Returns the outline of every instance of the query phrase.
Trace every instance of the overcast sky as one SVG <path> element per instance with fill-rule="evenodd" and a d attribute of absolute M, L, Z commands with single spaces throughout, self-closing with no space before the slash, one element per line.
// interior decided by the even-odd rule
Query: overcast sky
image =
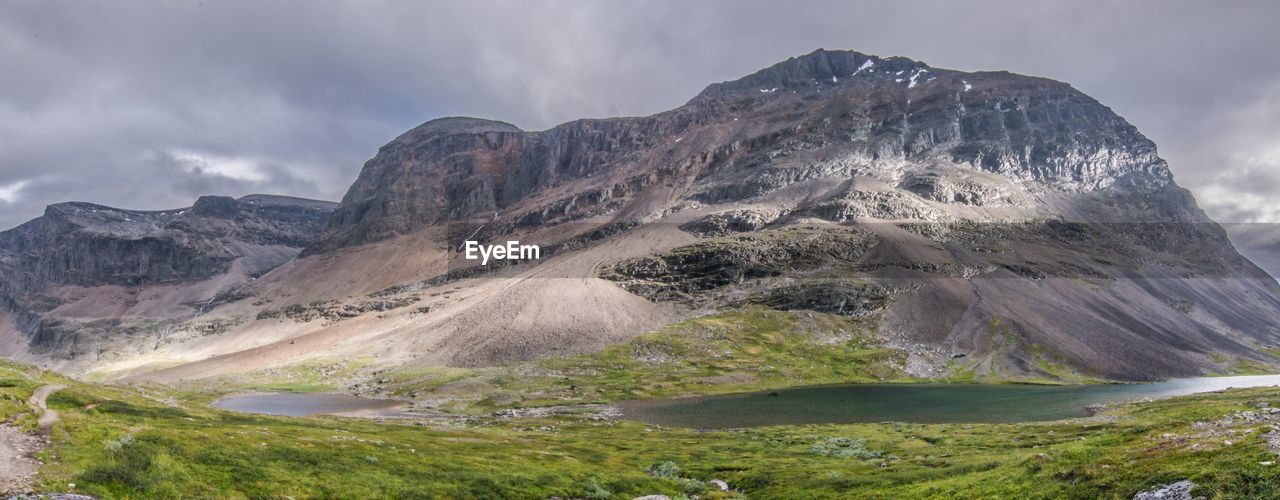
<path fill-rule="evenodd" d="M 543 129 L 574 118 L 650 114 L 680 105 L 709 83 L 732 79 L 815 48 L 852 49 L 881 56 L 902 55 L 939 67 L 967 70 L 1004 70 L 1065 80 L 1116 110 L 1157 143 L 1179 183 L 1191 189 L 1211 216 L 1225 222 L 1280 222 L 1280 2 L 1131 1 L 873 2 L 684 1 L 338 2 L 333 1 L 81 2 L 7 0 L 0 3 L 0 227 L 10 227 L 40 214 L 45 204 L 76 199 L 137 210 L 182 207 L 201 194 L 275 193 L 337 200 L 376 148 L 417 123 L 449 114 L 503 119 L 526 129 Z"/>

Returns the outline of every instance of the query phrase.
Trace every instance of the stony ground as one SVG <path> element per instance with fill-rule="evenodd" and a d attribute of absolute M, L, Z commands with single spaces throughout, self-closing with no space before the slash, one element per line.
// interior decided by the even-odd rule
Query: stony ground
<path fill-rule="evenodd" d="M 19 494 L 29 492 L 40 462 L 32 456 L 36 452 L 48 446 L 48 440 L 42 435 L 33 435 L 13 425 L 0 424 L 0 495 Z M 50 394 L 65 387 L 60 385 L 45 385 L 36 389 L 28 402 L 31 409 L 39 413 L 38 425 L 43 429 L 47 429 L 59 421 L 58 412 L 47 409 L 46 399 Z"/>
<path fill-rule="evenodd" d="M 0 495 L 23 493 L 28 490 L 38 466 L 38 462 L 31 456 L 35 451 L 43 447 L 46 443 L 41 438 L 25 433 L 21 429 L 8 425 L 0 425 Z"/>

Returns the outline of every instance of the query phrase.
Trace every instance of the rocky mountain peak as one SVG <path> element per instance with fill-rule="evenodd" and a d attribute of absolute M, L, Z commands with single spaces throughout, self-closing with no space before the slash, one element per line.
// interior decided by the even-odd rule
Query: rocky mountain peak
<path fill-rule="evenodd" d="M 79 352 L 78 339 L 94 337 L 100 315 L 123 314 L 95 308 L 103 303 L 136 304 L 140 297 L 163 297 L 170 292 L 192 303 L 207 303 L 217 294 L 251 280 L 293 258 L 324 229 L 335 203 L 281 196 L 251 195 L 237 199 L 225 196 L 202 196 L 189 207 L 165 210 L 129 210 L 78 201 L 48 205 L 44 215 L 0 234 L 0 314 L 10 314 L 32 349 L 58 351 L 71 358 Z M 96 311 L 76 320 L 47 312 L 61 305 L 74 303 L 71 310 Z M 190 315 L 187 306 L 169 304 L 157 310 L 172 315 Z M 150 317 L 156 312 L 139 305 L 141 317 Z M 130 290 L 133 295 L 118 297 L 120 290 Z M 107 331 L 114 329 L 115 320 L 107 323 Z"/>
<path fill-rule="evenodd" d="M 842 78 L 846 80 L 860 76 L 865 78 L 878 74 L 899 76 L 908 72 L 916 72 L 930 69 L 927 64 L 902 57 L 883 58 L 854 51 L 818 49 L 808 54 L 791 58 L 736 80 L 709 85 L 696 99 L 723 95 L 741 91 L 774 92 L 781 90 L 809 90 L 821 85 L 838 84 Z"/>
<path fill-rule="evenodd" d="M 259 195 L 236 199 L 225 196 L 202 196 L 189 208 L 151 211 L 121 209 L 83 202 L 60 203 L 48 206 L 43 216 L 0 234 L 0 275 L 16 288 L 38 291 L 52 284 L 93 285 L 141 285 L 204 279 L 226 271 L 231 262 L 247 257 L 245 267 L 257 273 L 283 263 L 323 230 L 335 203 Z"/>
<path fill-rule="evenodd" d="M 239 214 L 239 203 L 236 199 L 226 196 L 201 196 L 195 202 L 190 209 L 194 215 L 223 218 L 226 219 L 233 218 Z"/>
<path fill-rule="evenodd" d="M 495 132 L 500 133 L 519 133 L 524 132 L 514 125 L 504 122 L 479 118 L 454 116 L 430 120 L 400 135 L 388 145 L 404 146 L 441 139 L 457 135 L 471 135 Z"/>
<path fill-rule="evenodd" d="M 329 232 L 309 253 L 389 238 L 442 222 L 493 217 L 501 212 L 524 223 L 546 224 L 620 210 L 654 190 L 680 188 L 674 199 L 715 204 L 753 199 L 792 185 L 824 179 L 870 178 L 899 189 L 907 205 L 927 202 L 976 206 L 1024 205 L 1048 192 L 1079 194 L 1105 190 L 1151 194 L 1175 187 L 1164 160 L 1156 155 L 1155 145 L 1109 108 L 1063 82 L 1002 72 L 965 72 L 936 68 L 912 59 L 822 49 L 778 63 L 739 79 L 711 85 L 684 106 L 652 116 L 572 121 L 542 132 L 526 132 L 506 122 L 453 116 L 426 122 L 387 144 L 366 164 L 333 216 Z M 1194 206 L 1180 206 L 1171 211 L 1195 211 Z"/>

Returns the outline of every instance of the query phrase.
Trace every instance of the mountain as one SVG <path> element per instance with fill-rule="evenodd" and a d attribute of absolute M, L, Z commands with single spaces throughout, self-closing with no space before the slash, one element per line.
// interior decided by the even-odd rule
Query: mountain
<path fill-rule="evenodd" d="M 224 327 L 151 347 L 130 337 L 154 339 L 155 325 L 117 336 L 128 354 L 79 367 L 105 374 L 163 380 L 198 378 L 330 358 L 367 359 L 376 367 L 501 365 L 595 350 L 680 321 L 744 307 L 857 317 L 873 322 L 879 343 L 906 353 L 902 369 L 911 376 L 1144 380 L 1280 364 L 1267 350 L 1280 342 L 1280 287 L 1239 253 L 1175 180 L 1152 142 L 1112 110 L 1063 82 L 1002 72 L 965 72 L 936 68 L 911 59 L 819 50 L 730 82 L 712 84 L 680 108 L 646 117 L 577 120 L 536 133 L 499 121 L 457 117 L 429 121 L 386 144 L 368 161 L 321 231 L 293 242 L 306 248 L 256 279 L 232 284 L 197 317 L 161 327 L 191 328 L 194 320 Z M 465 239 L 538 243 L 544 251 L 537 261 L 484 267 L 458 257 Z M 233 262 L 203 250 L 179 259 L 191 268 L 161 259 L 143 274 L 157 281 L 181 276 Z M 40 352 L 42 336 L 9 339 Z M 9 273 L 44 273 L 26 265 L 8 265 Z M 5 236 L 0 245 L 9 250 L 27 237 Z M 61 306 L 49 303 L 43 318 L 61 317 Z M 95 279 L 122 279 L 104 267 Z M 36 233 L 25 225 L 10 233 Z"/>
<path fill-rule="evenodd" d="M 233 287 L 251 280 L 292 259 L 324 229 L 334 203 L 279 196 L 252 195 L 237 199 L 220 196 L 202 196 L 189 208 L 158 211 L 123 210 L 79 201 L 48 206 L 43 216 L 0 234 L 0 310 L 10 318 L 11 330 L 1 343 L 7 355 L 63 362 L 126 356 L 143 345 L 170 342 L 185 336 L 215 333 L 225 325 L 194 320 Z"/>
<path fill-rule="evenodd" d="M 760 196 L 785 186 L 821 178 L 846 179 L 875 172 L 927 200 L 972 205 L 1016 205 L 1000 188 L 1023 180 L 1045 190 L 1076 192 L 1121 185 L 1156 191 L 1172 184 L 1166 164 L 1155 155 L 1155 146 L 1112 111 L 1063 83 L 1002 73 L 966 73 L 937 69 L 903 58 L 881 59 L 852 52 L 820 51 L 773 66 L 740 80 L 712 85 L 683 107 L 651 117 L 576 121 L 542 132 L 525 132 L 507 123 L 470 118 L 437 119 L 411 130 L 384 147 L 365 167 L 335 213 L 332 233 L 318 248 L 365 243 L 442 222 L 534 205 L 542 212 L 524 214 L 520 222 L 540 224 L 620 205 L 628 199 L 663 186 L 683 188 L 682 197 L 702 203 L 734 202 Z M 996 173 L 967 180 L 943 178 L 932 170 L 958 164 L 968 166 L 964 173 Z"/>

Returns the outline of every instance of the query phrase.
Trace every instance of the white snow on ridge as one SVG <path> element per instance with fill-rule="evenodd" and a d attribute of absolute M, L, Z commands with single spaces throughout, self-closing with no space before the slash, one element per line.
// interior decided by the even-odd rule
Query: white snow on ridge
<path fill-rule="evenodd" d="M 963 80 L 962 81 L 963 85 L 964 83 L 964 89 L 966 92 L 971 90 L 972 89 L 972 85 L 970 85 L 967 81 Z"/>
<path fill-rule="evenodd" d="M 856 71 L 849 76 L 855 76 L 862 71 L 866 69 L 871 68 L 874 64 L 873 60 L 868 59 L 858 67 Z"/>
<path fill-rule="evenodd" d="M 929 71 L 924 69 L 919 69 L 912 73 L 909 84 L 907 88 L 914 88 L 917 84 L 917 78 L 921 75 Z"/>

